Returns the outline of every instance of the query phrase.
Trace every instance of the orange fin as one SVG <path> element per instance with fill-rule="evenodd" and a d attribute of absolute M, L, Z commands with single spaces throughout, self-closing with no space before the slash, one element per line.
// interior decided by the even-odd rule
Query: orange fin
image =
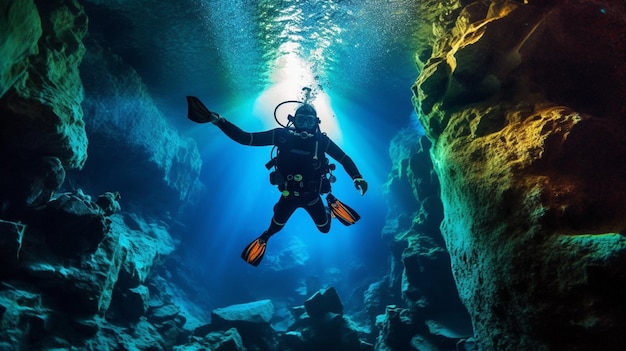
<path fill-rule="evenodd" d="M 331 215 L 338 220 L 343 224 L 347 226 L 354 224 L 361 218 L 359 214 L 353 209 L 336 199 L 332 194 L 328 194 L 326 198 L 331 211 Z"/>
<path fill-rule="evenodd" d="M 241 257 L 248 263 L 254 266 L 258 266 L 263 258 L 266 250 L 266 241 L 261 238 L 257 238 L 245 247 L 242 252 Z"/>

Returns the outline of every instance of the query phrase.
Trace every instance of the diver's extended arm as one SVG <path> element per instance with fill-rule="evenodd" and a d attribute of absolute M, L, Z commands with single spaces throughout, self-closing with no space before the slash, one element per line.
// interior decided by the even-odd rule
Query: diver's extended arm
<path fill-rule="evenodd" d="M 274 145 L 275 130 L 271 130 L 262 132 L 252 133 L 245 132 L 238 127 L 224 119 L 222 116 L 215 112 L 209 110 L 196 96 L 187 96 L 188 110 L 188 118 L 197 123 L 212 123 L 216 125 L 229 137 L 233 140 L 243 145 L 260 146 Z"/>
<path fill-rule="evenodd" d="M 230 138 L 236 142 L 244 145 L 255 146 L 261 146 L 274 145 L 275 134 L 277 129 L 260 132 L 256 132 L 252 133 L 244 131 L 232 123 L 221 117 L 213 123 Z"/>
<path fill-rule="evenodd" d="M 352 159 L 338 146 L 331 140 L 326 137 L 328 144 L 325 152 L 334 159 L 338 161 L 344 168 L 347 173 L 353 180 L 355 187 L 360 191 L 362 195 L 366 192 L 368 188 L 368 184 L 363 178 L 356 165 Z"/>

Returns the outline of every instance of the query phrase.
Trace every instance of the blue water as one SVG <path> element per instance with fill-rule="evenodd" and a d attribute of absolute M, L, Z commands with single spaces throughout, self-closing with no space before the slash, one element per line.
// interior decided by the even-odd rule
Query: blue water
<path fill-rule="evenodd" d="M 194 220 L 186 224 L 188 233 L 181 247 L 184 261 L 199 277 L 195 284 L 208 287 L 207 305 L 214 307 L 266 298 L 289 300 L 298 305 L 306 298 L 305 281 L 315 276 L 320 287 L 335 286 L 347 305 L 361 303 L 363 289 L 389 271 L 390 250 L 380 237 L 388 210 L 382 187 L 390 172 L 392 163 L 388 154 L 389 142 L 398 130 L 416 125 L 409 89 L 418 74 L 414 60 L 412 33 L 416 25 L 412 1 L 322 1 L 318 0 L 260 1 L 243 0 L 217 1 L 188 1 L 186 6 L 169 7 L 162 3 L 136 1 L 130 12 L 145 8 L 145 15 L 135 19 L 133 30 L 124 35 L 130 42 L 113 44 L 142 74 L 158 106 L 184 134 L 197 140 L 203 161 L 201 180 L 207 188 L 199 204 L 190 210 Z M 335 220 L 329 234 L 320 234 L 304 210 L 297 210 L 284 229 L 269 241 L 265 260 L 256 268 L 248 265 L 239 257 L 243 247 L 266 229 L 272 216 L 272 207 L 281 195 L 269 182 L 264 164 L 269 160 L 271 147 L 246 147 L 232 141 L 213 125 L 198 125 L 186 120 L 185 94 L 198 96 L 206 105 L 246 131 L 259 131 L 277 127 L 272 111 L 280 101 L 298 99 L 303 86 L 311 87 L 316 95 L 314 103 L 322 120 L 321 129 L 352 157 L 370 186 L 366 195 L 361 197 L 341 166 L 334 172 L 338 180 L 333 186 L 333 194 L 359 212 L 363 217 L 355 226 L 345 227 Z M 286 124 L 286 117 L 296 106 L 290 105 L 279 110 L 279 118 Z M 302 264 L 293 266 L 294 259 Z"/>

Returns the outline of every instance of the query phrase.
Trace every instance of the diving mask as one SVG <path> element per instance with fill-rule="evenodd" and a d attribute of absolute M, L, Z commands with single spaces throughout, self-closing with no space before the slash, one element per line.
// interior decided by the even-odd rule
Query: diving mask
<path fill-rule="evenodd" d="M 303 129 L 312 129 L 316 127 L 318 123 L 318 119 L 317 117 L 313 115 L 301 114 L 296 114 L 294 121 L 296 128 Z"/>

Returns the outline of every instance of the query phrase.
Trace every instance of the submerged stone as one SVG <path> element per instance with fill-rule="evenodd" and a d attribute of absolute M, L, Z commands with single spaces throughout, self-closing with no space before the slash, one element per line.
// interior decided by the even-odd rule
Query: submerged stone
<path fill-rule="evenodd" d="M 331 287 L 330 288 L 316 292 L 315 294 L 305 301 L 304 305 L 308 315 L 313 318 L 320 318 L 329 313 L 341 315 L 343 314 L 343 305 L 335 288 Z"/>
<path fill-rule="evenodd" d="M 269 324 L 274 313 L 274 307 L 270 300 L 262 300 L 243 304 L 239 304 L 213 310 L 211 316 L 213 325 L 218 325 L 234 322 L 241 322 L 255 324 Z"/>

